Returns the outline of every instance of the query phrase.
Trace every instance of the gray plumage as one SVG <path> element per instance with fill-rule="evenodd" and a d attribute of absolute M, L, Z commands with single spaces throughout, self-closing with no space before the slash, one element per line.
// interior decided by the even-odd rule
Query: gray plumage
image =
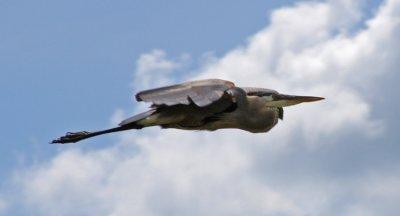
<path fill-rule="evenodd" d="M 212 131 L 227 128 L 235 128 L 240 129 L 254 133 L 267 132 L 277 124 L 279 119 L 283 119 L 283 107 L 293 105 L 304 102 L 309 102 L 324 99 L 319 97 L 285 95 L 270 89 L 247 87 L 240 88 L 235 86 L 233 82 L 217 79 L 210 79 L 206 80 L 200 80 L 143 91 L 136 94 L 136 100 L 151 103 L 150 110 L 131 117 L 121 122 L 118 127 L 96 132 L 86 132 L 68 133 L 64 136 L 52 141 L 51 143 L 67 143 L 76 142 L 90 137 L 113 132 L 134 129 L 139 129 L 152 126 L 159 126 L 163 128 L 174 128 L 188 130 L 205 130 Z"/>
<path fill-rule="evenodd" d="M 154 106 L 165 105 L 170 106 L 180 104 L 189 105 L 193 102 L 196 106 L 203 107 L 209 105 L 221 98 L 226 91 L 227 90 L 234 87 L 234 84 L 231 82 L 222 80 L 214 79 L 208 80 L 202 80 L 198 81 L 188 82 L 181 84 L 158 88 L 140 92 L 136 94 L 137 101 L 151 102 Z"/>

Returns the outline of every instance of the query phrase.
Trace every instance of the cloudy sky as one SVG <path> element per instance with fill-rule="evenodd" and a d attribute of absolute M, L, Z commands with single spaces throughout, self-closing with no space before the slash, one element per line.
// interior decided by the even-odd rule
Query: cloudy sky
<path fill-rule="evenodd" d="M 0 215 L 280 215 L 397 215 L 400 210 L 400 144 L 398 107 L 400 44 L 400 0 L 262 1 L 204 1 L 200 2 L 174 1 L 79 1 L 0 1 L 0 94 L 1 132 L 0 153 Z M 115 125 L 122 119 L 146 109 L 147 104 L 134 103 L 133 94 L 138 90 L 199 78 L 221 78 L 233 81 L 240 86 L 257 86 L 271 88 L 290 94 L 306 94 L 326 97 L 326 101 L 285 108 L 285 119 L 267 134 L 252 134 L 237 130 L 224 130 L 213 132 L 193 132 L 153 128 L 99 137 L 71 145 L 48 145 L 48 141 L 68 131 L 100 129 Z"/>

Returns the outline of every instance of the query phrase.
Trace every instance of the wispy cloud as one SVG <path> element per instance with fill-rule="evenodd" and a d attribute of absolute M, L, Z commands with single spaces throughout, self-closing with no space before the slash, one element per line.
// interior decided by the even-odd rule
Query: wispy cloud
<path fill-rule="evenodd" d="M 161 86 L 173 83 L 173 74 L 178 70 L 183 68 L 187 60 L 190 59 L 190 56 L 186 54 L 182 55 L 175 60 L 165 58 L 167 57 L 165 51 L 156 49 L 148 53 L 142 54 L 137 61 L 137 67 L 134 78 L 133 87 L 136 89 L 141 89 L 152 88 L 154 84 Z"/>
<path fill-rule="evenodd" d="M 6 211 L 7 207 L 7 202 L 3 199 L 4 198 L 0 196 L 0 215 L 1 215 Z"/>

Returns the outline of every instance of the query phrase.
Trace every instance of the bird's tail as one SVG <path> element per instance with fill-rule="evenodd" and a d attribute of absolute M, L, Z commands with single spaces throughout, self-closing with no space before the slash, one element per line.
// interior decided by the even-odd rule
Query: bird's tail
<path fill-rule="evenodd" d="M 148 117 L 152 115 L 156 110 L 153 109 L 148 111 L 134 116 L 122 121 L 119 125 L 119 127 L 111 128 L 109 129 L 92 132 L 85 131 L 77 132 L 68 132 L 66 135 L 59 138 L 51 141 L 50 144 L 64 144 L 73 143 L 92 137 L 100 135 L 105 134 L 121 131 L 133 129 L 140 129 L 144 127 L 144 126 L 139 124 L 139 121 Z"/>

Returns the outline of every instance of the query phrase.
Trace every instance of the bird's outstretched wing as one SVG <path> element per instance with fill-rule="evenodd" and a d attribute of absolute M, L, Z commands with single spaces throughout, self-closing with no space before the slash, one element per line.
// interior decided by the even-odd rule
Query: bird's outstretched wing
<path fill-rule="evenodd" d="M 270 89 L 263 88 L 249 87 L 242 87 L 242 88 L 246 93 L 249 96 L 257 96 L 261 97 L 264 96 L 268 96 L 272 94 L 278 94 L 278 92 L 274 90 Z"/>
<path fill-rule="evenodd" d="M 234 83 L 228 81 L 217 79 L 208 79 L 206 80 L 202 80 L 187 82 L 180 84 L 148 90 L 137 93 L 136 96 L 137 101 L 151 102 L 155 106 L 160 106 L 165 105 L 170 106 L 180 104 L 188 105 L 193 102 L 195 104 L 200 107 L 204 107 L 209 105 L 223 97 L 226 91 L 235 87 Z"/>

